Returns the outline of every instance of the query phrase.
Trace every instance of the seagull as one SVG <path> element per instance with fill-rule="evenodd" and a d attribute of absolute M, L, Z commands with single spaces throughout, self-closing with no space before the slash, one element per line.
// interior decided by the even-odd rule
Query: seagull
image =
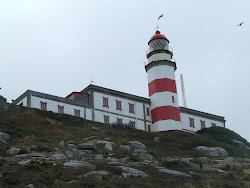
<path fill-rule="evenodd" d="M 164 14 L 161 14 L 158 18 L 158 20 L 163 17 Z"/>
<path fill-rule="evenodd" d="M 241 25 L 245 22 L 242 22 L 239 24 L 235 26 L 243 26 Z"/>

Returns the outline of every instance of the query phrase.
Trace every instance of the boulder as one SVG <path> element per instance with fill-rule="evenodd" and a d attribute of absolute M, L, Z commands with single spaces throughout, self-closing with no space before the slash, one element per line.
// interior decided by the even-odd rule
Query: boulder
<path fill-rule="evenodd" d="M 71 151 L 65 151 L 65 154 L 68 159 L 76 158 L 76 155 Z"/>
<path fill-rule="evenodd" d="M 90 140 L 96 137 L 97 136 L 91 136 L 86 138 L 82 139 L 87 141 L 88 140 Z"/>
<path fill-rule="evenodd" d="M 123 177 L 126 178 L 133 176 L 136 177 L 140 176 L 141 177 L 148 177 L 149 175 L 144 172 L 140 170 L 129 167 L 122 166 L 117 168 L 121 168 L 123 172 L 122 173 Z"/>
<path fill-rule="evenodd" d="M 67 144 L 67 146 L 73 150 L 77 150 L 78 148 L 78 146 L 74 144 Z"/>
<path fill-rule="evenodd" d="M 16 155 L 20 152 L 20 148 L 13 147 L 7 150 L 7 152 L 8 154 L 12 155 Z"/>
<path fill-rule="evenodd" d="M 117 166 L 125 166 L 125 164 L 120 162 L 108 162 L 108 165 Z"/>
<path fill-rule="evenodd" d="M 93 154 L 94 151 L 92 150 L 83 150 L 79 152 L 79 157 L 82 158 L 92 158 Z"/>
<path fill-rule="evenodd" d="M 200 170 L 213 172 L 225 174 L 226 176 L 227 172 L 216 168 L 214 168 L 208 167 L 202 164 L 199 164 L 190 162 L 189 164 L 190 168 L 196 169 Z"/>
<path fill-rule="evenodd" d="M 100 130 L 98 128 L 94 127 L 92 127 L 92 130 L 96 131 Z"/>
<path fill-rule="evenodd" d="M 0 141 L 4 141 L 8 143 L 10 140 L 10 135 L 9 134 L 0 132 Z"/>
<path fill-rule="evenodd" d="M 109 173 L 107 171 L 101 170 L 99 171 L 92 171 L 88 173 L 83 176 L 84 177 L 94 178 L 99 180 L 103 180 L 103 178 L 108 176 Z"/>
<path fill-rule="evenodd" d="M 27 185 L 24 187 L 22 188 L 35 188 L 35 185 L 34 184 L 30 184 L 28 185 Z"/>
<path fill-rule="evenodd" d="M 199 146 L 195 148 L 195 150 L 205 155 L 205 156 L 214 157 L 220 156 L 223 157 L 227 157 L 228 155 L 227 151 L 224 149 L 220 147 L 209 147 L 203 146 Z"/>
<path fill-rule="evenodd" d="M 224 159 L 225 164 L 226 163 L 230 163 L 235 161 L 236 160 L 232 157 L 228 157 Z"/>
<path fill-rule="evenodd" d="M 60 153 L 55 153 L 57 154 L 52 154 L 52 158 L 54 158 L 60 160 L 66 160 L 67 158 L 64 154 Z"/>
<path fill-rule="evenodd" d="M 32 160 L 30 159 L 23 159 L 23 160 L 18 162 L 19 165 L 25 166 L 29 164 Z"/>
<path fill-rule="evenodd" d="M 250 163 L 250 159 L 248 158 L 243 158 L 242 161 L 245 162 Z"/>
<path fill-rule="evenodd" d="M 246 146 L 243 142 L 235 140 L 233 142 L 238 145 L 238 147 L 246 151 L 250 151 L 250 147 Z"/>
<path fill-rule="evenodd" d="M 145 153 L 141 153 L 140 156 L 141 159 L 146 160 L 152 160 L 153 158 L 154 157 L 149 154 Z"/>
<path fill-rule="evenodd" d="M 7 146 L 9 144 L 5 141 L 3 140 L 1 141 L 0 139 L 0 148 L 3 148 Z"/>
<path fill-rule="evenodd" d="M 173 170 L 170 170 L 163 167 L 156 167 L 156 168 L 161 175 L 167 176 L 171 176 L 181 178 L 190 178 L 193 176 L 188 175 L 188 174 Z"/>
<path fill-rule="evenodd" d="M 63 140 L 59 142 L 60 147 L 61 146 L 65 146 L 65 142 Z"/>
<path fill-rule="evenodd" d="M 110 157 L 109 157 L 104 160 L 107 160 L 111 162 L 118 162 L 118 159 Z"/>
<path fill-rule="evenodd" d="M 105 144 L 105 149 L 109 151 L 113 151 L 113 145 L 116 143 L 112 142 L 103 140 L 99 140 L 95 142 L 98 144 Z"/>
<path fill-rule="evenodd" d="M 90 166 L 90 163 L 82 161 L 72 160 L 64 163 L 64 168 L 75 169 L 80 169 L 81 168 Z"/>
<path fill-rule="evenodd" d="M 104 159 L 104 158 L 103 154 L 98 154 L 96 155 L 95 155 L 93 159 L 99 161 Z"/>
<path fill-rule="evenodd" d="M 136 149 L 145 150 L 146 148 L 144 144 L 140 142 L 136 141 L 132 141 L 130 142 L 131 146 L 131 149 L 134 150 Z"/>
<path fill-rule="evenodd" d="M 97 149 L 97 147 L 95 143 L 89 142 L 88 143 L 84 143 L 78 144 L 79 149 L 84 150 L 91 150 L 96 151 Z"/>
<path fill-rule="evenodd" d="M 80 181 L 78 180 L 72 180 L 66 183 L 70 184 L 76 184 Z"/>
<path fill-rule="evenodd" d="M 128 157 L 124 157 L 126 158 L 119 158 L 119 162 L 123 163 L 127 163 L 128 162 L 130 158 Z"/>
<path fill-rule="evenodd" d="M 120 146 L 117 151 L 117 152 L 122 154 L 127 153 L 131 152 L 130 151 L 130 146 L 128 145 L 120 145 Z"/>
<path fill-rule="evenodd" d="M 154 141 L 156 142 L 160 142 L 160 138 L 158 137 L 154 137 Z"/>
<path fill-rule="evenodd" d="M 68 143 L 66 144 L 76 144 L 74 140 L 70 140 L 66 142 Z"/>

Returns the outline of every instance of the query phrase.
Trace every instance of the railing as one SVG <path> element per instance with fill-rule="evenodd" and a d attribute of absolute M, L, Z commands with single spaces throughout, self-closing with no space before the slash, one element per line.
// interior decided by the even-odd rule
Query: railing
<path fill-rule="evenodd" d="M 152 49 L 148 48 L 148 51 L 147 49 L 146 54 L 148 54 L 152 52 L 152 51 L 163 50 L 167 50 L 173 53 L 173 48 L 170 46 L 169 46 L 165 49 Z"/>

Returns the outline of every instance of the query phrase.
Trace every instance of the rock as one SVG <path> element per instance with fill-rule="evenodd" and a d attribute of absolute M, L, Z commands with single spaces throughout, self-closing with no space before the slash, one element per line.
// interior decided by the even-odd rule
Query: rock
<path fill-rule="evenodd" d="M 235 159 L 232 157 L 228 157 L 225 159 L 224 160 L 225 163 L 229 163 L 234 162 Z"/>
<path fill-rule="evenodd" d="M 0 148 L 3 148 L 7 146 L 9 144 L 5 141 L 3 140 L 1 141 L 0 142 Z"/>
<path fill-rule="evenodd" d="M 118 159 L 110 157 L 109 157 L 105 159 L 109 161 L 112 162 L 118 162 Z"/>
<path fill-rule="evenodd" d="M 74 140 L 71 140 L 67 141 L 67 144 L 75 144 L 75 141 Z"/>
<path fill-rule="evenodd" d="M 19 165 L 25 166 L 29 164 L 32 160 L 30 159 L 23 159 L 23 160 L 18 162 Z"/>
<path fill-rule="evenodd" d="M 250 151 L 250 147 L 246 146 L 243 142 L 235 140 L 233 142 L 237 144 L 239 148 L 240 148 L 246 151 Z"/>
<path fill-rule="evenodd" d="M 65 146 L 65 142 L 63 140 L 59 142 L 59 145 L 64 147 Z"/>
<path fill-rule="evenodd" d="M 182 178 L 190 178 L 193 176 L 188 175 L 188 174 L 173 170 L 170 170 L 163 167 L 156 167 L 156 168 L 161 175 L 170 176 L 172 176 Z"/>
<path fill-rule="evenodd" d="M 209 147 L 203 146 L 199 146 L 194 149 L 199 152 L 200 152 L 205 155 L 207 156 L 214 157 L 220 156 L 225 157 L 229 156 L 228 155 L 227 151 L 224 149 L 220 147 Z"/>
<path fill-rule="evenodd" d="M 99 180 L 103 180 L 103 178 L 108 176 L 109 173 L 107 171 L 101 170 L 99 171 L 92 171 L 84 175 L 84 177 L 89 177 L 94 178 Z"/>
<path fill-rule="evenodd" d="M 130 158 L 128 157 L 124 157 L 126 158 L 121 158 L 120 157 L 119 162 L 123 163 L 127 163 L 128 162 Z"/>
<path fill-rule="evenodd" d="M 22 188 L 35 188 L 35 185 L 34 184 L 30 184 L 24 187 Z"/>
<path fill-rule="evenodd" d="M 245 162 L 250 163 L 250 159 L 246 158 L 243 158 L 242 161 Z"/>
<path fill-rule="evenodd" d="M 64 154 L 60 153 L 56 153 L 58 154 L 53 154 L 52 157 L 53 158 L 60 160 L 66 160 L 67 158 Z"/>
<path fill-rule="evenodd" d="M 113 148 L 112 148 L 115 143 L 113 142 L 101 140 L 100 140 L 95 143 L 100 144 L 105 144 L 105 149 L 109 151 L 113 151 Z"/>
<path fill-rule="evenodd" d="M 131 152 L 130 151 L 130 146 L 128 145 L 120 145 L 120 146 L 117 151 L 117 152 L 122 154 L 127 153 Z"/>
<path fill-rule="evenodd" d="M 57 151 L 59 151 L 61 150 L 57 147 L 53 148 Z"/>
<path fill-rule="evenodd" d="M 117 166 L 125 166 L 125 164 L 120 162 L 109 162 L 108 165 Z"/>
<path fill-rule="evenodd" d="M 98 128 L 94 127 L 92 127 L 92 130 L 96 131 L 100 130 Z"/>
<path fill-rule="evenodd" d="M 94 151 L 92 150 L 84 150 L 79 152 L 79 157 L 81 158 L 85 157 L 83 158 L 92 158 L 93 154 Z"/>
<path fill-rule="evenodd" d="M 80 169 L 81 168 L 90 166 L 90 163 L 82 161 L 72 160 L 68 162 L 66 162 L 64 164 L 64 168 L 75 169 Z"/>
<path fill-rule="evenodd" d="M 70 184 L 76 184 L 80 181 L 78 180 L 72 180 L 66 183 Z"/>
<path fill-rule="evenodd" d="M 191 163 L 189 162 L 193 161 L 193 158 L 183 158 L 182 157 L 181 162 Z"/>
<path fill-rule="evenodd" d="M 77 150 L 78 148 L 78 146 L 74 144 L 67 144 L 67 146 L 73 150 Z"/>
<path fill-rule="evenodd" d="M 0 132 L 0 141 L 4 141 L 8 143 L 9 142 L 11 137 L 10 136 L 9 134 Z"/>
<path fill-rule="evenodd" d="M 22 154 L 18 155 L 12 156 L 12 158 L 24 158 L 28 156 L 28 154 Z"/>
<path fill-rule="evenodd" d="M 154 157 L 149 154 L 145 153 L 141 153 L 140 156 L 141 159 L 146 160 L 152 160 L 153 158 Z"/>
<path fill-rule="evenodd" d="M 91 150 L 96 151 L 97 149 L 97 147 L 95 143 L 87 142 L 89 143 L 84 143 L 78 144 L 79 149 L 84 150 Z"/>
<path fill-rule="evenodd" d="M 201 170 L 207 171 L 220 173 L 225 174 L 227 174 L 227 172 L 219 169 L 208 167 L 202 164 L 199 164 L 190 162 L 189 165 L 191 168 Z"/>
<path fill-rule="evenodd" d="M 146 153 L 148 151 L 141 149 L 135 149 L 134 152 L 137 153 Z"/>
<path fill-rule="evenodd" d="M 103 154 L 97 154 L 99 155 L 95 155 L 93 159 L 96 160 L 103 160 L 104 158 Z"/>
<path fill-rule="evenodd" d="M 156 142 L 160 142 L 160 138 L 158 137 L 154 137 L 154 141 Z"/>
<path fill-rule="evenodd" d="M 19 153 L 20 149 L 21 148 L 17 148 L 13 147 L 7 150 L 8 155 L 9 154 L 12 155 L 17 155 Z"/>
<path fill-rule="evenodd" d="M 145 150 L 146 148 L 144 144 L 140 142 L 136 141 L 132 141 L 130 142 L 131 144 L 131 149 L 133 150 L 138 149 Z"/>
<path fill-rule="evenodd" d="M 71 151 L 65 151 L 65 154 L 68 159 L 76 158 L 76 155 Z"/>
<path fill-rule="evenodd" d="M 84 140 L 89 140 L 95 138 L 97 136 L 92 136 L 88 137 L 83 139 Z"/>
<path fill-rule="evenodd" d="M 149 175 L 144 172 L 137 169 L 136 169 L 129 167 L 122 166 L 117 168 L 121 168 L 123 170 L 122 174 L 124 178 L 131 177 L 131 176 L 138 177 L 138 176 L 143 177 L 148 177 Z"/>

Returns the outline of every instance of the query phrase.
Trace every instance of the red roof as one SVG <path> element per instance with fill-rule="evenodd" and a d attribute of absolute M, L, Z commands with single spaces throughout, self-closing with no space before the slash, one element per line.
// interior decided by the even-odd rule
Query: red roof
<path fill-rule="evenodd" d="M 164 39 L 168 41 L 169 43 L 169 41 L 165 36 L 160 33 L 161 32 L 157 30 L 155 33 L 155 35 L 153 35 L 148 43 L 149 44 L 152 40 L 159 39 Z"/>

